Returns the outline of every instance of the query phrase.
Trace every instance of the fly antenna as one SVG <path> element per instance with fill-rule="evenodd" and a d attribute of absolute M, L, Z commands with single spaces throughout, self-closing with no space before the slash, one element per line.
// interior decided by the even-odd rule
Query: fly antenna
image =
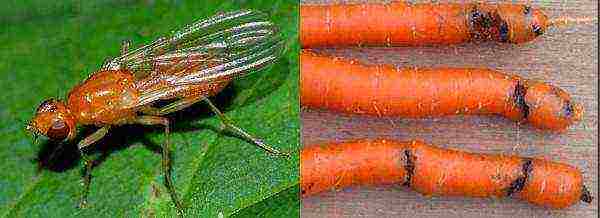
<path fill-rule="evenodd" d="M 35 127 L 31 121 L 27 121 L 26 124 L 25 130 L 31 134 L 32 134 L 32 143 L 35 144 L 37 143 L 37 138 L 38 140 L 39 135 L 36 128 Z"/>

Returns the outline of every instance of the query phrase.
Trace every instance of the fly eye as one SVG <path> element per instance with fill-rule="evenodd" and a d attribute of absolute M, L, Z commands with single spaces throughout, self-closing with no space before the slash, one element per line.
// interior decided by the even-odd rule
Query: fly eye
<path fill-rule="evenodd" d="M 58 120 L 53 122 L 51 127 L 48 129 L 47 136 L 52 139 L 61 141 L 65 139 L 68 135 L 69 132 L 69 128 L 65 122 L 61 120 Z"/>
<path fill-rule="evenodd" d="M 533 23 L 535 24 L 532 24 L 532 31 L 536 34 L 534 35 L 539 36 L 543 34 L 544 32 L 541 27 L 537 24 Z"/>

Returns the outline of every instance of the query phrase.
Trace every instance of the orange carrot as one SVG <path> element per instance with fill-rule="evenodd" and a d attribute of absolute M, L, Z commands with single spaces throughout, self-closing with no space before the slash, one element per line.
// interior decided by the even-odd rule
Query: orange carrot
<path fill-rule="evenodd" d="M 305 147 L 301 152 L 300 173 L 301 194 L 304 197 L 332 189 L 337 189 L 350 186 L 388 184 L 397 183 L 405 185 L 426 196 L 504 197 L 513 196 L 537 205 L 552 208 L 564 208 L 581 201 L 591 203 L 592 196 L 583 184 L 581 172 L 572 166 L 540 159 L 501 155 L 478 154 L 440 148 L 415 141 L 405 143 L 388 140 L 361 140 L 347 143 L 318 145 Z"/>
<path fill-rule="evenodd" d="M 559 131 L 563 130 L 573 123 L 581 119 L 584 107 L 573 102 L 567 93 L 560 88 L 544 83 L 533 81 L 487 69 L 449 68 L 422 69 L 412 68 L 397 68 L 389 65 L 373 66 L 362 65 L 354 61 L 321 56 L 304 51 L 300 56 L 301 68 L 301 105 L 306 107 L 326 109 L 339 112 L 383 116 L 424 117 L 461 114 L 498 114 L 519 122 L 526 121 L 538 128 Z"/>
<path fill-rule="evenodd" d="M 348 4 L 326 5 L 301 5 L 300 10 L 300 39 L 302 47 L 342 46 L 361 45 L 383 45 L 387 46 L 453 44 L 471 41 L 493 40 L 499 42 L 522 43 L 530 41 L 543 34 L 551 24 L 545 14 L 540 9 L 534 9 L 527 5 L 517 4 L 454 3 L 427 3 L 415 4 L 400 2 L 385 4 Z"/>

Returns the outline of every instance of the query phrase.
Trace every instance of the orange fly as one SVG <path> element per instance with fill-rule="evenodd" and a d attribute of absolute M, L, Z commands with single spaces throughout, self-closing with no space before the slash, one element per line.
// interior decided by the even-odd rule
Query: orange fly
<path fill-rule="evenodd" d="M 120 56 L 109 60 L 96 72 L 91 74 L 86 80 L 72 89 L 69 93 L 66 101 L 52 99 L 46 100 L 39 105 L 34 117 L 25 128 L 36 136 L 43 135 L 54 141 L 69 141 L 75 138 L 77 125 L 93 125 L 101 128 L 79 142 L 78 148 L 85 163 L 85 172 L 83 176 L 83 190 L 80 206 L 85 207 L 91 179 L 92 161 L 83 150 L 105 136 L 113 126 L 128 124 L 159 125 L 164 127 L 165 138 L 162 153 L 162 167 L 165 174 L 165 184 L 176 207 L 181 211 L 183 207 L 174 189 L 169 168 L 169 120 L 162 115 L 180 110 L 200 101 L 206 102 L 222 122 L 223 126 L 249 140 L 270 153 L 281 155 L 288 155 L 273 148 L 235 125 L 207 98 L 219 92 L 233 79 L 258 70 L 276 61 L 282 51 L 283 43 L 275 25 L 267 19 L 265 15 L 255 11 L 242 10 L 233 12 L 223 13 L 194 23 L 166 37 L 161 37 L 149 44 L 130 51 L 128 42 L 122 43 Z M 174 99 L 175 101 L 163 107 L 153 106 L 156 101 Z"/>

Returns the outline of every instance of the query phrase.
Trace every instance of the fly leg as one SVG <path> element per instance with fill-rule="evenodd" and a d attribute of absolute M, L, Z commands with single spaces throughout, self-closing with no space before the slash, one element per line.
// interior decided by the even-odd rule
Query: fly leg
<path fill-rule="evenodd" d="M 132 122 L 135 123 L 145 125 L 160 125 L 164 126 L 164 131 L 165 135 L 164 144 L 162 148 L 162 169 L 164 174 L 165 184 L 170 195 L 179 213 L 182 214 L 183 210 L 183 205 L 178 197 L 172 181 L 171 172 L 170 154 L 169 137 L 170 130 L 169 126 L 169 122 L 167 118 L 156 116 L 139 116 Z"/>
<path fill-rule="evenodd" d="M 203 96 L 193 96 L 195 97 L 186 98 L 172 103 L 162 108 L 151 108 L 151 107 L 143 109 L 143 112 L 147 114 L 157 115 L 158 116 L 166 114 L 183 109 L 201 100 L 205 101 L 209 106 L 214 113 L 219 117 L 224 128 L 228 128 L 235 133 L 251 141 L 259 147 L 272 154 L 284 156 L 289 157 L 289 154 L 280 151 L 266 144 L 260 139 L 251 135 L 241 128 L 234 125 L 232 121 L 223 114 L 207 97 Z"/>
<path fill-rule="evenodd" d="M 79 205 L 80 208 L 85 208 L 87 204 L 87 197 L 89 192 L 91 180 L 91 173 L 94 163 L 89 157 L 83 150 L 85 148 L 91 145 L 99 140 L 104 137 L 109 130 L 111 126 L 104 126 L 85 138 L 79 142 L 77 146 L 85 166 L 82 180 L 83 189 Z"/>
<path fill-rule="evenodd" d="M 241 128 L 234 125 L 232 121 L 227 117 L 206 97 L 202 96 L 202 100 L 208 104 L 210 108 L 218 117 L 225 128 L 229 128 L 229 130 L 243 137 L 248 140 L 252 141 L 255 145 L 272 154 L 277 155 L 284 156 L 289 158 L 291 154 L 282 152 L 265 143 L 260 139 L 250 134 Z"/>

